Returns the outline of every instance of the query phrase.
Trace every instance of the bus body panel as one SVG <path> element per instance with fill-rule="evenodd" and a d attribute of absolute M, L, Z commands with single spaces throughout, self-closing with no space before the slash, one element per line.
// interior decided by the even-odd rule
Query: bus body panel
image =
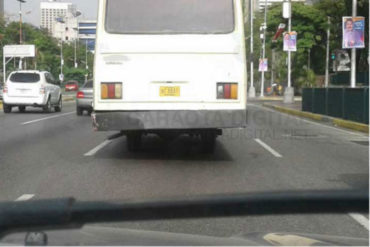
<path fill-rule="evenodd" d="M 234 0 L 235 18 L 235 28 L 233 32 L 225 34 L 163 34 L 159 35 L 129 34 L 113 34 L 105 31 L 105 10 L 106 0 L 100 0 L 96 48 L 95 54 L 93 115 L 95 130 L 158 129 L 169 128 L 186 129 L 246 127 L 246 94 L 247 90 L 246 79 L 246 65 L 242 8 L 239 0 Z M 199 117 L 197 123 L 168 124 L 157 123 L 149 118 L 163 116 L 164 111 L 170 116 L 181 115 L 180 119 L 192 114 Z M 217 83 L 233 83 L 238 85 L 237 99 L 217 99 Z M 121 97 L 117 99 L 102 99 L 102 90 L 101 83 L 121 83 Z M 164 96 L 160 93 L 163 88 L 178 88 L 178 94 L 174 96 Z M 237 114 L 242 121 L 230 121 L 230 115 Z M 219 115 L 221 120 L 210 120 L 209 113 Z M 136 119 L 140 124 L 128 124 L 132 119 Z"/>

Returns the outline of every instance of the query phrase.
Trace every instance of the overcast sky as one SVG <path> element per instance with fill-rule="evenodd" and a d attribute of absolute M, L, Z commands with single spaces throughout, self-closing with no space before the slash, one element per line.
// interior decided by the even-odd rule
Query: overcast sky
<path fill-rule="evenodd" d="M 82 12 L 82 19 L 96 19 L 97 11 L 97 4 L 98 0 L 59 0 L 62 2 L 69 2 L 73 3 L 77 5 L 77 9 Z M 30 22 L 38 27 L 40 23 L 40 2 L 45 0 L 26 0 L 27 3 L 22 4 L 23 13 L 28 12 L 26 11 L 31 11 L 31 13 L 24 16 L 24 22 Z M 16 0 L 4 0 L 5 6 L 5 10 L 6 14 L 10 14 L 10 15 L 19 13 L 19 2 Z M 13 19 L 16 17 L 12 18 Z"/>

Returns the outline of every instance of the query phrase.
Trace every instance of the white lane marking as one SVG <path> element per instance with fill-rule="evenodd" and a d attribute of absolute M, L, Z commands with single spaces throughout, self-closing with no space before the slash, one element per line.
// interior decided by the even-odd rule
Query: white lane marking
<path fill-rule="evenodd" d="M 94 148 L 88 152 L 83 155 L 85 156 L 94 156 L 98 151 L 106 146 L 113 141 L 111 140 L 107 140 L 105 141 L 97 146 L 97 147 Z"/>
<path fill-rule="evenodd" d="M 364 216 L 360 214 L 356 213 L 349 213 L 348 215 L 351 217 L 357 222 L 369 231 L 369 220 Z"/>
<path fill-rule="evenodd" d="M 276 157 L 280 158 L 283 156 L 280 154 L 268 145 L 259 139 L 255 139 L 256 142 L 258 143 L 268 151 Z"/>
<path fill-rule="evenodd" d="M 34 197 L 34 194 L 25 194 L 21 196 L 14 201 L 25 201 L 29 200 Z"/>
<path fill-rule="evenodd" d="M 74 114 L 77 112 L 73 111 L 75 112 L 70 112 L 62 114 L 55 115 L 50 117 L 43 118 L 30 121 L 22 123 L 21 124 L 21 125 L 25 125 L 34 123 L 42 121 L 56 118 L 68 115 Z"/>
<path fill-rule="evenodd" d="M 334 130 L 354 135 L 363 137 L 367 137 L 367 135 L 349 131 L 335 127 L 330 126 L 316 122 L 312 121 L 302 118 L 294 116 L 284 113 L 272 109 L 266 108 L 268 107 L 261 106 L 254 104 L 249 104 L 248 102 L 248 106 L 249 105 L 266 110 L 272 112 L 280 114 L 297 120 L 306 122 L 311 124 L 316 125 L 323 127 L 329 128 Z"/>

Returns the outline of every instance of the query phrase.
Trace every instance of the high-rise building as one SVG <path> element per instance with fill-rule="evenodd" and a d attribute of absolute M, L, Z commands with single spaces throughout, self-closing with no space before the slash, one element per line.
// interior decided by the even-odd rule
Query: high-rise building
<path fill-rule="evenodd" d="M 1 18 L 4 17 L 4 0 L 0 0 L 0 16 Z"/>
<path fill-rule="evenodd" d="M 41 2 L 40 4 L 41 12 L 40 17 L 41 15 L 40 26 L 46 29 L 50 32 L 54 38 L 60 39 L 64 41 L 74 40 L 79 36 L 77 31 L 78 27 L 78 23 L 76 15 L 76 6 L 71 3 L 63 2 L 58 2 L 50 0 L 47 2 Z"/>

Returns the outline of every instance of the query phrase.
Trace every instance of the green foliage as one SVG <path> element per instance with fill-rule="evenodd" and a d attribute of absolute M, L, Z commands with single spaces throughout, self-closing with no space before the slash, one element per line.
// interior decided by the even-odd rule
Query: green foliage
<path fill-rule="evenodd" d="M 342 31 L 342 16 L 351 16 L 352 4 L 352 0 L 321 0 L 312 5 L 306 5 L 302 3 L 292 3 L 292 31 L 296 31 L 298 35 L 297 40 L 297 52 L 292 52 L 292 82 L 295 87 L 315 85 L 315 75 L 323 75 L 325 71 L 326 47 L 327 40 L 328 16 L 331 20 L 330 29 L 331 33 L 330 44 L 330 51 L 341 49 Z M 266 56 L 271 63 L 271 50 L 274 49 L 276 55 L 274 69 L 276 76 L 275 82 L 285 84 L 287 80 L 287 52 L 283 52 L 283 41 L 281 36 L 276 43 L 272 43 L 272 38 L 276 32 L 280 23 L 284 23 L 288 25 L 287 20 L 282 18 L 282 4 L 275 4 L 268 8 L 266 42 Z M 261 56 L 262 43 L 259 36 L 260 32 L 259 28 L 263 22 L 263 12 L 256 13 L 254 29 L 254 63 L 258 65 L 258 60 Z M 367 56 L 369 48 L 357 50 L 357 57 L 358 71 L 364 71 L 368 70 Z M 369 12 L 368 14 L 369 0 L 358 0 L 358 16 L 364 16 L 368 22 Z M 255 82 L 261 77 L 255 65 Z M 365 40 L 367 44 L 368 28 L 366 28 Z"/>
<path fill-rule="evenodd" d="M 30 58 L 26 59 L 27 63 L 27 69 L 31 69 L 46 70 L 51 72 L 55 78 L 58 78 L 61 71 L 60 65 L 61 55 L 60 42 L 50 36 L 47 31 L 36 27 L 24 22 L 22 31 L 24 44 L 35 44 L 36 48 L 36 58 L 32 59 Z M 84 44 L 77 43 L 77 50 L 76 54 L 78 66 L 78 69 L 74 69 L 74 43 L 63 43 L 63 55 L 65 63 L 63 69 L 66 73 L 64 78 L 68 78 L 84 81 L 84 76 L 86 73 L 85 69 L 86 51 Z M 6 25 L 3 20 L 0 20 L 0 46 L 15 44 L 19 44 L 19 22 L 13 22 Z M 88 69 L 87 73 L 91 76 L 93 67 L 93 54 L 88 52 Z M 10 71 L 15 70 L 18 66 L 18 60 L 15 62 L 10 62 L 7 66 L 7 70 Z M 1 59 L 0 64 L 2 67 L 2 61 Z M 1 57 L 2 55 L 2 46 L 1 48 Z"/>
<path fill-rule="evenodd" d="M 304 69 L 302 73 L 300 75 L 296 81 L 295 87 L 298 89 L 302 88 L 303 87 L 315 87 L 316 85 L 316 76 L 313 70 L 309 69 Z"/>
<path fill-rule="evenodd" d="M 69 68 L 64 71 L 65 78 L 65 82 L 66 81 L 74 80 L 79 82 L 79 85 L 82 85 L 84 83 L 85 79 L 85 74 L 88 72 L 84 69 L 78 68 Z"/>

